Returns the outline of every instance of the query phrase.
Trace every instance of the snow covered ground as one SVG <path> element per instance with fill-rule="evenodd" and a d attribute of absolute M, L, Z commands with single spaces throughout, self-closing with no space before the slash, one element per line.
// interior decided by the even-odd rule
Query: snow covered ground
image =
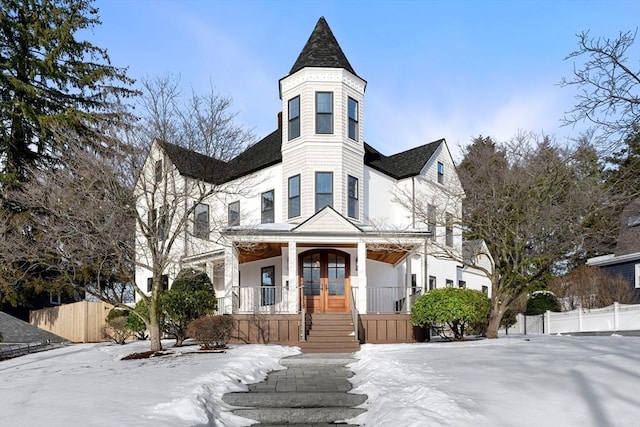
<path fill-rule="evenodd" d="M 531 335 L 460 343 L 364 345 L 352 367 L 354 392 L 367 393 L 370 399 L 363 405 L 369 410 L 351 422 L 372 426 L 640 426 L 640 337 L 569 337 Z M 124 355 L 148 349 L 148 342 L 137 342 L 121 346 L 106 344 L 76 345 L 0 362 L 0 423 L 1 427 L 38 425 L 57 426 L 188 426 L 204 425 L 235 426 L 248 425 L 246 420 L 233 416 L 220 398 L 225 392 L 247 389 L 245 384 L 260 381 L 269 370 L 280 369 L 279 358 L 298 353 L 296 348 L 256 345 L 235 346 L 224 354 L 190 354 L 197 346 L 187 347 L 172 355 L 144 360 L 120 361 Z M 169 340 L 164 346 L 173 351 Z"/>

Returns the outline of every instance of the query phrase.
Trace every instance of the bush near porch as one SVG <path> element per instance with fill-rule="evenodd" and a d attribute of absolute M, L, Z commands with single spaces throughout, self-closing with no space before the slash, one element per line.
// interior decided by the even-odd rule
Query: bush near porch
<path fill-rule="evenodd" d="M 475 290 L 454 288 L 443 288 L 430 291 L 418 298 L 411 309 L 411 321 L 413 325 L 423 327 L 435 324 L 446 324 L 453 334 L 453 340 L 464 340 L 465 330 L 472 325 L 477 330 L 479 325 L 487 322 L 490 309 L 490 302 L 484 293 Z M 440 329 L 442 338 L 450 338 L 444 329 Z"/>

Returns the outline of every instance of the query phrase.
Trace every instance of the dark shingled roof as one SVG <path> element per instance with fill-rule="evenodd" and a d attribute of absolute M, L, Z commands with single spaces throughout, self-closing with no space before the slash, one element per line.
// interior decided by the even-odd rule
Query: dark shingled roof
<path fill-rule="evenodd" d="M 290 75 L 306 67 L 344 68 L 355 75 L 357 75 L 351 66 L 328 25 L 324 17 L 320 17 L 313 31 L 290 71 Z"/>
<path fill-rule="evenodd" d="M 221 161 L 166 142 L 159 142 L 172 162 L 183 176 L 203 180 L 210 183 L 219 184 L 233 180 L 282 162 L 281 147 L 282 131 L 278 129 L 250 147 L 238 156 L 228 162 Z M 390 156 L 385 156 L 366 143 L 364 145 L 365 151 L 364 164 L 395 179 L 401 179 L 418 175 L 444 139 L 443 139 Z"/>
<path fill-rule="evenodd" d="M 218 160 L 179 146 L 165 142 L 158 142 L 171 161 L 176 167 L 181 175 L 195 179 L 199 179 L 214 184 L 220 184 L 246 175 L 278 163 L 282 162 L 281 149 L 282 130 L 278 129 L 247 149 L 239 155 L 228 162 Z"/>
<path fill-rule="evenodd" d="M 364 144 L 365 152 L 365 156 L 364 160 L 365 164 L 396 179 L 403 179 L 409 177 L 418 175 L 426 163 L 445 139 L 440 140 L 389 156 L 385 156 L 366 143 Z"/>

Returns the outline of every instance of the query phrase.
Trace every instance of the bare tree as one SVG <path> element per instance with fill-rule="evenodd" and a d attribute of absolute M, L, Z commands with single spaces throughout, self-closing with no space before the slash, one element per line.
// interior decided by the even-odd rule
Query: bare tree
<path fill-rule="evenodd" d="M 491 138 L 479 137 L 467 148 L 464 159 L 458 168 L 458 174 L 465 192 L 442 194 L 442 199 L 435 203 L 423 195 L 416 195 L 414 204 L 409 197 L 401 197 L 421 221 L 434 224 L 435 236 L 430 243 L 430 255 L 446 259 L 453 259 L 463 265 L 472 266 L 483 272 L 492 283 L 492 306 L 487 337 L 496 338 L 501 319 L 507 308 L 526 292 L 529 285 L 543 280 L 568 257 L 581 247 L 584 234 L 582 226 L 586 218 L 598 207 L 593 198 L 594 191 L 589 188 L 590 180 L 578 179 L 576 166 L 570 161 L 571 153 L 554 145 L 546 138 L 539 138 L 532 134 L 520 133 L 508 144 L 497 145 Z M 446 234 L 461 229 L 468 240 L 484 240 L 494 265 L 477 265 L 475 256 L 468 256 L 453 245 L 448 244 Z M 455 209 L 461 202 L 463 207 L 461 212 Z"/>
<path fill-rule="evenodd" d="M 576 96 L 577 104 L 564 118 L 565 124 L 574 124 L 581 121 L 589 121 L 597 127 L 603 140 L 616 144 L 628 135 L 631 130 L 640 128 L 640 57 L 637 50 L 632 50 L 637 31 L 619 32 L 618 37 L 611 39 L 602 37 L 592 38 L 588 31 L 578 34 L 578 49 L 570 54 L 564 59 L 579 60 L 584 59 L 583 63 L 574 67 L 573 77 L 561 79 L 560 86 L 577 86 L 579 91 Z"/>
<path fill-rule="evenodd" d="M 103 151 L 89 150 L 84 147 L 94 146 L 71 132 L 63 131 L 58 134 L 63 150 L 60 167 L 30 170 L 33 177 L 24 189 L 16 191 L 15 198 L 23 209 L 20 219 L 0 227 L 6 243 L 0 250 L 0 265 L 12 274 L 2 275 L 3 288 L 7 293 L 29 281 L 87 291 L 118 306 L 123 306 L 123 293 L 131 290 L 147 304 L 148 312 L 136 313 L 148 326 L 152 350 L 161 350 L 159 319 L 159 296 L 163 289 L 162 278 L 170 265 L 179 265 L 186 254 L 220 248 L 220 231 L 226 223 L 226 197 L 247 194 L 252 188 L 248 178 L 239 178 L 227 183 L 227 162 L 198 154 L 156 138 L 154 145 L 144 139 L 152 134 L 169 138 L 180 134 L 180 129 L 190 117 L 187 110 L 177 110 L 175 87 L 167 83 L 158 96 L 152 96 L 137 126 L 113 131 L 122 139 L 128 139 L 128 144 L 113 147 L 97 144 Z M 223 102 L 201 109 L 201 117 L 193 117 L 192 129 L 201 129 L 202 135 L 192 134 L 193 140 L 215 141 L 217 153 L 229 156 L 245 147 L 248 133 L 236 131 L 237 125 L 231 120 L 219 126 L 199 126 L 199 122 L 207 122 L 209 113 L 218 117 L 234 117 L 226 112 L 231 103 Z M 136 284 L 136 269 L 152 278 L 151 293 Z M 195 175 L 184 176 L 173 161 L 186 156 Z M 207 205 L 206 215 L 196 217 L 196 209 Z"/>
<path fill-rule="evenodd" d="M 620 276 L 614 276 L 599 268 L 582 265 L 573 270 L 569 274 L 555 278 L 550 284 L 550 289 L 562 302 L 563 310 L 572 310 L 580 308 L 589 309 L 606 307 L 616 302 L 623 304 L 631 304 L 635 302 L 635 295 L 629 283 Z"/>

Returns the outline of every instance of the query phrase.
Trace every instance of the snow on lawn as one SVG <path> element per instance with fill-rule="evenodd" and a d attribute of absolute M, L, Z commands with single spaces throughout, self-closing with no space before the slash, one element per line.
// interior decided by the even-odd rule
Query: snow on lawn
<path fill-rule="evenodd" d="M 368 426 L 562 426 L 640 426 L 640 337 L 582 337 L 529 335 L 458 343 L 444 343 L 365 345 L 356 356 L 359 360 L 350 366 L 355 374 L 351 379 L 354 386 L 353 393 L 366 393 L 370 399 L 361 406 L 369 411 L 349 421 Z"/>
<path fill-rule="evenodd" d="M 277 363 L 280 358 L 299 353 L 299 348 L 265 345 L 235 345 L 224 353 L 191 354 L 187 352 L 197 352 L 198 345 L 174 349 L 170 340 L 162 345 L 175 354 L 147 359 L 122 361 L 121 358 L 129 354 L 149 350 L 149 342 L 136 342 L 121 346 L 110 344 L 81 344 L 34 354 L 0 362 L 0 423 L 1 427 L 22 426 L 181 426 L 206 425 L 239 426 L 252 424 L 247 420 L 233 415 L 221 399 L 223 394 L 230 391 L 245 391 L 247 384 L 261 381 L 269 371 L 283 368 Z"/>

